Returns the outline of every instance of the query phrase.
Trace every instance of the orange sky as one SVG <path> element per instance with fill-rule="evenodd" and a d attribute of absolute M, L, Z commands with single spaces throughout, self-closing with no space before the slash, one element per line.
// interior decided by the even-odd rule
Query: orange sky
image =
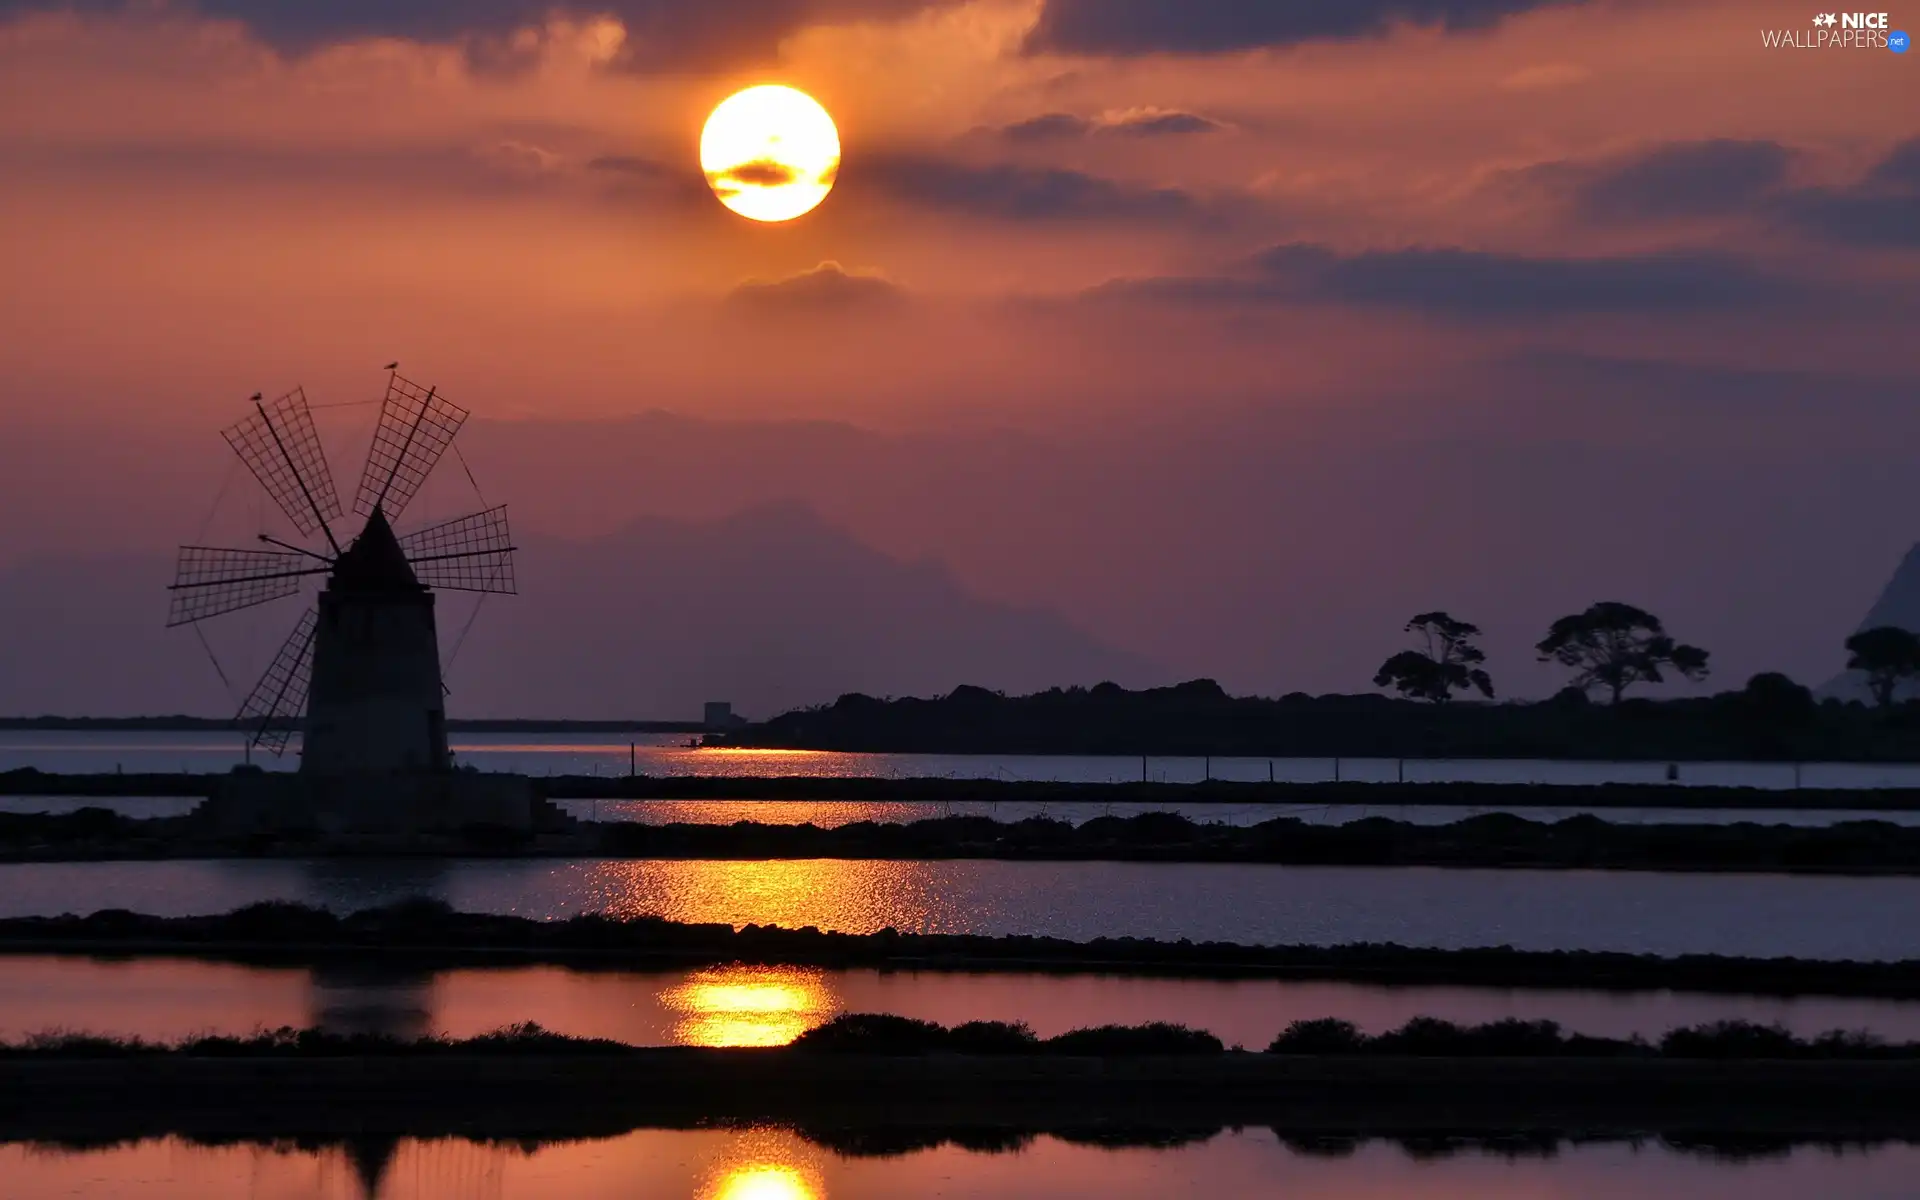
<path fill-rule="evenodd" d="M 1208 54 L 1075 55 L 1033 47 L 1044 4 L 1031 0 L 837 6 L 810 24 L 794 5 L 710 4 L 715 25 L 682 60 L 671 37 L 644 54 L 646 3 L 633 20 L 491 3 L 474 29 L 431 23 L 440 40 L 410 39 L 422 0 L 357 20 L 327 17 L 324 3 L 296 38 L 277 24 L 198 18 L 192 5 L 0 5 L 0 189 L 4 367 L 25 393 L 124 414 L 133 388 L 164 416 L 292 377 L 358 387 L 360 365 L 404 351 L 457 386 L 491 380 L 490 411 L 572 416 L 660 407 L 712 415 L 845 416 L 872 423 L 1087 420 L 1107 387 L 1138 389 L 1129 410 L 1222 395 L 1314 393 L 1366 363 L 1387 372 L 1535 343 L 1715 362 L 1821 367 L 1843 345 L 1851 369 L 1898 376 L 1909 369 L 1876 288 L 1911 302 L 1912 246 L 1861 245 L 1774 212 L 1794 193 L 1849 188 L 1916 128 L 1914 63 L 1888 53 L 1763 51 L 1761 25 L 1804 26 L 1799 6 L 1742 3 L 1493 5 L 1520 11 L 1486 29 L 1417 28 Z M 1308 296 L 1182 329 L 1176 345 L 1142 346 L 1138 324 L 1177 325 L 1194 303 L 1140 296 L 1098 307 L 1082 294 L 1111 280 L 1219 275 L 1278 242 L 1392 253 L 1419 246 L 1549 258 L 1686 253 L 1725 255 L 1803 286 L 1836 286 L 1869 311 L 1802 300 L 1793 322 L 1829 325 L 1819 339 L 1766 336 L 1777 314 L 1730 302 L 1673 314 L 1586 308 L 1422 335 L 1448 303 L 1360 311 Z M 692 154 L 704 114 L 735 87 L 763 80 L 790 82 L 822 98 L 841 124 L 847 164 L 832 200 L 805 220 L 770 228 L 735 218 L 706 195 Z M 1690 211 L 1582 211 L 1582 188 L 1667 146 L 1710 139 L 1779 145 L 1777 179 Z M 892 281 L 901 294 L 889 313 L 859 299 L 828 313 L 769 303 L 730 313 L 722 302 L 742 282 L 790 278 L 827 262 Z M 1003 132 L 1049 114 L 1080 122 L 1048 137 Z M 1189 115 L 1199 132 L 1137 133 L 1168 113 Z"/>
<path fill-rule="evenodd" d="M 1277 616 L 1316 621 L 1352 608 L 1341 588 L 1232 565 L 1251 541 L 1325 547 L 1358 586 L 1433 557 L 1462 580 L 1507 579 L 1538 498 L 1504 492 L 1553 455 L 1622 453 L 1643 465 L 1615 483 L 1651 513 L 1692 512 L 1697 549 L 1640 539 L 1624 585 L 1729 623 L 1786 556 L 1855 555 L 1820 620 L 1858 609 L 1916 533 L 1891 447 L 1914 444 L 1912 331 L 1920 303 L 1920 57 L 1866 50 L 1765 50 L 1762 28 L 1811 32 L 1806 7 L 1777 0 L 1361 0 L 1341 5 L 1233 0 L 620 0 L 599 3 L 268 0 L 0 0 L 0 427 L 78 450 L 31 452 L 0 498 L 43 506 L 33 523 L 0 514 L 0 559 L 69 535 L 117 547 L 193 519 L 224 467 L 208 437 L 250 393 L 304 383 L 317 402 L 370 396 L 394 356 L 489 418 L 562 421 L 667 411 L 706 421 L 842 421 L 889 438 L 956 438 L 919 454 L 954 491 L 906 510 L 887 492 L 801 471 L 787 491 L 892 555 L 941 560 L 984 596 L 1059 609 L 1109 641 L 1223 676 L 1225 649 Z M 772 227 L 736 218 L 708 195 L 694 153 L 703 116 L 733 89 L 770 80 L 805 88 L 834 113 L 846 155 L 836 191 L 806 218 Z M 551 464 L 501 464 L 535 525 L 566 535 L 649 512 L 725 509 L 615 478 L 586 483 Z M 1168 633 L 1164 581 L 1119 570 L 1133 531 L 1199 541 L 1185 552 L 1213 624 L 1184 641 Z M 1709 574 L 1687 572 L 1728 545 L 1713 513 L 1778 510 L 1802 523 Z M 1039 438 L 1059 455 L 988 497 L 964 480 L 1013 460 L 969 458 L 985 436 Z M 1468 464 L 1435 482 L 1372 476 L 1385 457 L 1425 443 Z M 769 459 L 692 477 L 742 495 L 782 470 Z M 1274 635 L 1248 679 L 1278 677 L 1310 638 Z M 1262 480 L 1258 464 L 1303 461 L 1330 491 Z M 1394 534 L 1409 503 L 1454 514 L 1442 533 Z M 139 445 L 212 445 L 205 462 L 141 463 Z M 138 519 L 116 517 L 112 492 L 168 480 Z M 1837 636 L 1823 624 L 1791 653 L 1811 664 Z M 1058 478 L 1084 478 L 1090 493 L 1058 495 Z M 995 511 L 971 529 L 945 515 Z"/>

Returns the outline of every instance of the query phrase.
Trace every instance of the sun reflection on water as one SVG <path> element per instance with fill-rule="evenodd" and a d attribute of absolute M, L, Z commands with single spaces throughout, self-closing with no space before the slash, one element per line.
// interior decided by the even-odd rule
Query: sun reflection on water
<path fill-rule="evenodd" d="M 598 893 L 596 907 L 615 917 L 655 915 L 687 923 L 772 924 L 788 928 L 811 927 L 864 934 L 888 926 L 904 931 L 931 930 L 948 911 L 948 901 L 933 888 L 931 874 L 923 864 L 889 860 L 815 860 L 740 861 L 612 860 L 591 864 L 592 891 Z"/>
<path fill-rule="evenodd" d="M 706 1182 L 699 1194 L 700 1200 L 824 1200 L 826 1190 L 811 1149 L 788 1131 L 764 1128 L 747 1130 L 731 1140 L 707 1174 Z"/>
<path fill-rule="evenodd" d="M 707 1194 L 708 1200 L 815 1200 L 822 1195 L 798 1169 L 784 1164 L 750 1164 L 730 1169 Z"/>
<path fill-rule="evenodd" d="M 809 1028 L 833 1016 L 840 1004 L 826 983 L 823 971 L 803 968 L 734 965 L 703 970 L 661 995 L 662 1003 L 680 1015 L 672 1036 L 678 1044 L 700 1046 L 771 1046 L 788 1044 Z"/>

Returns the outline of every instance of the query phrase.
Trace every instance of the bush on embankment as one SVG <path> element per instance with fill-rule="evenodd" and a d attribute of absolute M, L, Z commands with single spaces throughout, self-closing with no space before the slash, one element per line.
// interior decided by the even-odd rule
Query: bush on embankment
<path fill-rule="evenodd" d="M 1249 862 L 1297 865 L 1494 867 L 1920 873 L 1920 827 L 1870 820 L 1811 826 L 1743 822 L 1731 824 L 1613 823 L 1588 814 L 1550 822 L 1504 813 L 1485 814 L 1440 826 L 1374 817 L 1330 826 L 1284 816 L 1247 826 L 1197 821 L 1175 813 L 1151 812 L 1128 817 L 1101 816 L 1078 825 L 1037 816 L 1009 823 L 972 815 L 899 823 L 861 821 L 833 828 L 740 822 L 731 825 L 615 823 L 586 824 L 564 853 L 662 859 L 979 859 L 1055 861 Z M 299 855 L 316 853 L 314 842 L 295 838 L 222 839 L 180 818 L 144 820 L 118 816 L 101 808 L 66 814 L 0 814 L 0 859 L 37 860 L 114 857 L 159 858 L 205 855 Z M 520 842 L 476 835 L 457 842 L 463 853 L 530 854 Z"/>
<path fill-rule="evenodd" d="M 1554 1021 L 1507 1019 L 1468 1027 L 1426 1016 L 1413 1018 L 1396 1030 L 1368 1036 L 1350 1022 L 1332 1017 L 1292 1022 L 1266 1049 L 1273 1055 L 1483 1058 L 1488 1057 L 1645 1058 L 1736 1060 L 1809 1060 L 1920 1059 L 1920 1043 L 1890 1043 L 1863 1031 L 1831 1031 L 1810 1039 L 1801 1039 L 1781 1026 L 1729 1020 L 1672 1030 L 1654 1044 L 1637 1036 L 1623 1039 L 1567 1033 Z"/>
<path fill-rule="evenodd" d="M 1026 1024 L 979 1020 L 948 1028 L 937 1023 L 889 1014 L 843 1014 L 802 1034 L 793 1044 L 796 1049 L 815 1053 L 880 1055 L 963 1054 L 1050 1054 L 1107 1057 L 1220 1054 L 1225 1047 L 1213 1034 L 1161 1021 L 1138 1026 L 1110 1025 L 1076 1029 L 1045 1039 L 1038 1038 Z"/>
<path fill-rule="evenodd" d="M 384 1035 L 283 1027 L 242 1037 L 211 1035 L 166 1042 L 58 1031 L 32 1035 L 19 1042 L 0 1041 L 0 1060 L 24 1058 L 116 1058 L 173 1055 L 207 1058 L 248 1058 L 471 1055 L 492 1056 L 591 1056 L 632 1053 L 635 1047 L 609 1039 L 587 1038 L 555 1033 L 527 1021 L 463 1040 L 435 1036 L 407 1039 Z"/>
<path fill-rule="evenodd" d="M 1121 937 L 1076 941 L 1051 936 L 900 932 L 888 927 L 868 934 L 772 926 L 674 922 L 655 916 L 618 917 L 588 913 L 561 920 L 456 911 L 438 900 L 416 899 L 344 915 L 292 902 L 263 902 L 218 915 L 173 918 L 108 909 L 85 915 L 0 918 L 0 953 L 188 953 L 214 959 L 306 963 L 376 953 L 426 966 L 515 962 L 559 962 L 627 967 L 664 963 L 802 965 L 838 969 L 874 967 L 1226 977 L 1252 975 L 1394 983 L 1628 991 L 1654 989 L 1783 995 L 1920 997 L 1920 960 L 1862 961 L 1690 955 L 1671 957 L 1610 951 L 1408 947 L 1394 944 L 1276 945 Z"/>
<path fill-rule="evenodd" d="M 1334 1018 L 1294 1021 L 1266 1049 L 1268 1055 L 1404 1058 L 1655 1058 L 1693 1060 L 1920 1060 L 1920 1043 L 1888 1043 L 1869 1033 L 1833 1031 L 1805 1040 L 1776 1025 L 1724 1021 L 1672 1030 L 1656 1042 L 1565 1033 L 1556 1022 L 1509 1019 L 1469 1027 L 1422 1015 L 1389 1032 L 1367 1036 L 1349 1021 Z M 639 1048 L 618 1041 L 558 1034 L 529 1021 L 463 1040 L 430 1035 L 415 1039 L 286 1027 L 245 1036 L 200 1036 L 172 1043 L 64 1032 L 41 1033 L 17 1042 L 0 1042 L 0 1060 L 125 1058 L 170 1055 L 203 1058 L 288 1058 L 483 1056 L 596 1056 L 634 1054 Z M 813 1054 L 909 1057 L 937 1054 L 990 1056 L 1033 1055 L 1094 1057 L 1209 1056 L 1226 1052 L 1222 1040 L 1208 1032 L 1165 1022 L 1080 1028 L 1042 1039 L 1023 1022 L 975 1021 L 951 1027 L 894 1014 L 842 1014 L 801 1034 L 787 1049 Z"/>

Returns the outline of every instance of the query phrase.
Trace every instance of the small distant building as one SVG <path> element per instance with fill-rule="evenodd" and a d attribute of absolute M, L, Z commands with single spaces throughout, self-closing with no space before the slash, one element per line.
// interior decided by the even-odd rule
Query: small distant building
<path fill-rule="evenodd" d="M 731 702 L 717 701 L 709 701 L 704 704 L 703 723 L 708 731 L 714 732 L 731 730 L 743 726 L 747 723 L 744 718 L 734 713 Z"/>

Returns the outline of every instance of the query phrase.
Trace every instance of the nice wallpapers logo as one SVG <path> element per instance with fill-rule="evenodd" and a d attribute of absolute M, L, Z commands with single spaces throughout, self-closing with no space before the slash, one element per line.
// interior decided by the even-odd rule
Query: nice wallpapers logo
<path fill-rule="evenodd" d="M 1771 29 L 1762 31 L 1763 47 L 1777 49 L 1887 49 L 1897 54 L 1904 54 L 1911 43 L 1908 33 L 1890 28 L 1889 14 L 1882 12 L 1820 12 L 1811 17 L 1811 29 Z"/>

